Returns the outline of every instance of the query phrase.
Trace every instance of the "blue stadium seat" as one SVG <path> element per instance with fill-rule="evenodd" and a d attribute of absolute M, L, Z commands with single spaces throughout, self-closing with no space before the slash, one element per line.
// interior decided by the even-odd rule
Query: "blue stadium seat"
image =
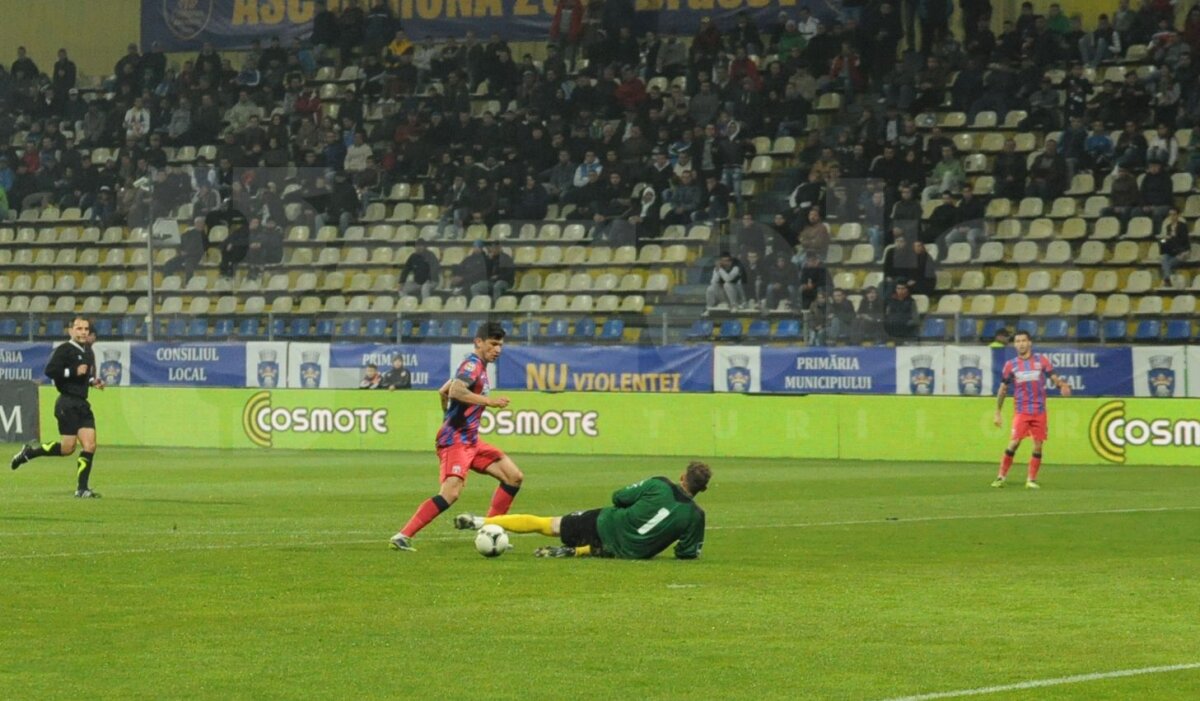
<path fill-rule="evenodd" d="M 371 318 L 366 321 L 365 331 L 365 335 L 372 338 L 380 338 L 386 336 L 388 323 L 387 319 L 383 318 Z M 406 338 L 412 336 L 412 324 L 411 320 L 405 320 L 406 327 L 402 327 L 402 332 Z"/>
<path fill-rule="evenodd" d="M 1134 335 L 1134 340 L 1140 342 L 1151 342 L 1158 341 L 1161 334 L 1162 326 L 1160 320 L 1143 320 L 1138 323 Z"/>
<path fill-rule="evenodd" d="M 314 335 L 324 338 L 333 336 L 335 325 L 334 319 L 318 319 L 316 323 Z"/>
<path fill-rule="evenodd" d="M 724 320 L 720 325 L 718 333 L 720 340 L 733 341 L 740 340 L 745 332 L 741 320 Z"/>
<path fill-rule="evenodd" d="M 1186 342 L 1190 340 L 1192 335 L 1191 330 L 1191 322 L 1185 319 L 1169 320 L 1166 325 L 1165 340 L 1169 342 Z"/>
<path fill-rule="evenodd" d="M 774 334 L 774 338 L 778 340 L 784 340 L 799 339 L 801 336 L 801 326 L 799 320 L 791 319 L 779 321 Z"/>
<path fill-rule="evenodd" d="M 122 337 L 128 338 L 140 336 L 142 328 L 141 320 L 136 317 L 126 316 L 120 321 L 119 332 Z"/>
<path fill-rule="evenodd" d="M 193 338 L 202 338 L 208 336 L 208 328 L 207 319 L 203 318 L 195 318 L 188 323 L 185 336 Z"/>
<path fill-rule="evenodd" d="M 621 341 L 623 337 L 625 324 L 623 320 L 617 319 L 609 319 L 604 324 L 599 338 L 602 341 Z"/>
<path fill-rule="evenodd" d="M 1127 339 L 1127 323 L 1123 320 L 1108 320 L 1103 323 L 1103 337 L 1107 342 L 1119 341 L 1123 341 Z"/>
<path fill-rule="evenodd" d="M 455 341 L 459 340 L 463 334 L 463 324 L 461 320 L 457 319 L 447 319 L 442 321 L 441 337 Z"/>
<path fill-rule="evenodd" d="M 259 335 L 259 329 L 260 321 L 258 317 L 248 317 L 240 320 L 237 326 L 237 335 L 244 337 L 253 337 Z"/>
<path fill-rule="evenodd" d="M 66 335 L 66 321 L 61 318 L 51 318 L 46 323 L 45 330 L 43 335 L 52 338 L 58 338 Z"/>
<path fill-rule="evenodd" d="M 973 317 L 960 317 L 957 324 L 957 333 L 958 337 L 961 342 L 970 342 L 976 340 L 979 336 L 979 322 L 977 318 Z"/>
<path fill-rule="evenodd" d="M 1032 319 L 1021 319 L 1016 325 L 1016 331 L 1023 331 L 1029 333 L 1034 338 L 1038 338 L 1038 324 L 1036 320 Z"/>
<path fill-rule="evenodd" d="M 484 322 L 478 319 L 470 321 L 467 326 L 466 335 L 468 339 L 473 340 L 478 330 Z"/>
<path fill-rule="evenodd" d="M 341 321 L 338 331 L 338 335 L 342 337 L 356 337 L 361 335 L 363 331 L 363 327 L 361 319 L 357 318 L 349 318 Z"/>
<path fill-rule="evenodd" d="M 281 317 L 275 317 L 270 323 L 271 334 L 276 338 L 281 337 L 286 335 L 287 328 L 286 327 L 286 320 Z"/>
<path fill-rule="evenodd" d="M 1075 340 L 1081 342 L 1095 342 L 1099 340 L 1099 325 L 1097 320 L 1093 319 L 1080 319 L 1076 324 L 1074 335 Z"/>
<path fill-rule="evenodd" d="M 219 318 L 214 321 L 212 334 L 217 337 L 227 337 L 233 335 L 234 325 L 234 321 L 229 318 Z"/>
<path fill-rule="evenodd" d="M 287 329 L 287 335 L 292 337 L 299 338 L 306 337 L 310 335 L 312 324 L 311 319 L 304 317 L 292 319 Z"/>
<path fill-rule="evenodd" d="M 510 319 L 505 319 L 500 321 L 501 326 L 506 335 L 512 336 L 514 329 L 513 323 Z"/>
<path fill-rule="evenodd" d="M 0 336 L 17 336 L 18 324 L 16 319 L 9 318 L 0 319 Z"/>
<path fill-rule="evenodd" d="M 537 339 L 541 334 L 541 325 L 539 321 L 533 320 L 527 320 L 520 323 L 516 332 L 517 339 Z"/>
<path fill-rule="evenodd" d="M 691 340 L 709 340 L 712 335 L 714 326 L 712 321 L 703 319 L 699 319 L 694 322 L 686 337 Z"/>
<path fill-rule="evenodd" d="M 764 319 L 756 319 L 751 322 L 747 330 L 746 335 L 747 340 L 760 341 L 765 341 L 770 337 L 771 329 L 771 325 L 769 321 Z"/>
<path fill-rule="evenodd" d="M 945 319 L 936 317 L 926 317 L 921 329 L 920 336 L 921 340 L 944 340 L 946 333 L 946 323 Z"/>
<path fill-rule="evenodd" d="M 596 324 L 594 319 L 590 318 L 582 318 L 577 321 L 574 328 L 573 336 L 576 340 L 585 341 L 589 341 L 593 340 L 596 334 Z"/>
<path fill-rule="evenodd" d="M 102 339 L 111 336 L 114 327 L 112 319 L 107 318 L 99 318 L 94 321 L 94 327 L 98 337 Z M 0 331 L 0 335 L 4 335 L 2 331 Z"/>
<path fill-rule="evenodd" d="M 545 339 L 561 340 L 567 338 L 569 331 L 569 322 L 564 319 L 554 319 L 548 323 L 545 332 Z"/>
<path fill-rule="evenodd" d="M 990 342 L 999 330 L 1006 327 L 1006 322 L 1002 319 L 991 318 L 984 321 L 982 330 L 979 337 L 986 342 Z"/>
<path fill-rule="evenodd" d="M 1069 332 L 1069 322 L 1065 319 L 1057 318 L 1053 318 L 1047 321 L 1047 322 L 1041 338 L 1048 341 L 1060 341 L 1067 340 Z"/>
<path fill-rule="evenodd" d="M 421 338 L 426 339 L 436 338 L 441 336 L 441 324 L 439 320 L 435 319 L 428 319 L 421 322 L 419 326 L 419 334 Z"/>

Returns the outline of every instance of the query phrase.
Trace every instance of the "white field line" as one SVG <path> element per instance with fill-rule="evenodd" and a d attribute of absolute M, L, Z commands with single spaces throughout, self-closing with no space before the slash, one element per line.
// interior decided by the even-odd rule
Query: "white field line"
<path fill-rule="evenodd" d="M 253 543 L 197 544 L 71 552 L 60 552 L 13 554 L 0 554 L 0 560 L 22 560 L 119 554 L 291 547 L 316 547 L 378 543 L 387 541 L 382 531 L 353 530 L 345 531 L 212 531 L 190 532 L 183 530 L 176 532 L 99 533 L 97 537 L 117 535 L 167 536 L 183 538 L 205 536 L 264 535 L 276 533 L 287 540 Z M 970 520 L 1091 515 L 1158 513 L 1200 510 L 1200 506 L 1180 506 L 1066 511 L 1020 512 L 913 517 L 878 518 L 874 519 L 735 526 L 713 526 L 708 530 L 793 529 L 869 525 L 894 525 L 914 523 Z M 368 535 L 373 533 L 382 534 L 375 538 L 350 540 L 300 541 L 299 538 L 347 535 Z M 3 532 L 0 537 L 41 536 L 77 537 L 78 533 Z M 462 539 L 463 535 L 430 535 L 421 535 L 419 541 L 440 541 Z"/>
<path fill-rule="evenodd" d="M 1047 679 L 1026 681 L 1012 684 L 942 692 L 891 698 L 885 701 L 926 701 L 984 695 L 1004 692 L 1048 687 L 1127 677 L 1200 669 L 1200 662 L 1094 673 Z"/>

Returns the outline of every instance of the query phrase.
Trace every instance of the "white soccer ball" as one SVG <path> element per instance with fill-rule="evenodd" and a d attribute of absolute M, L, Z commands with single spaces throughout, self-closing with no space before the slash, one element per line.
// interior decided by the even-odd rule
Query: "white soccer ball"
<path fill-rule="evenodd" d="M 485 557 L 497 557 L 505 553 L 510 547 L 508 536 L 504 529 L 496 525 L 485 525 L 479 530 L 475 539 L 475 546 L 478 552 Z"/>

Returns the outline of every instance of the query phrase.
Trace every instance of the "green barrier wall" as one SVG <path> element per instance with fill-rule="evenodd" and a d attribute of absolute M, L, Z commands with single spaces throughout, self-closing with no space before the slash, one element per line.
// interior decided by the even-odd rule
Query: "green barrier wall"
<path fill-rule="evenodd" d="M 994 462 L 1008 438 L 1009 403 L 1003 428 L 992 425 L 994 399 L 957 397 L 765 396 L 722 394 L 654 395 L 512 392 L 508 410 L 491 410 L 483 424 L 485 439 L 512 453 L 773 457 L 922 461 Z M 429 450 L 442 419 L 435 393 L 340 390 L 298 390 L 117 388 L 91 394 L 102 445 L 365 450 Z M 1200 400 L 1108 399 L 1052 399 L 1046 459 L 1061 464 L 1097 464 L 1200 465 Z M 56 429 L 53 417 L 54 389 L 41 388 L 42 434 L 51 435 Z"/>

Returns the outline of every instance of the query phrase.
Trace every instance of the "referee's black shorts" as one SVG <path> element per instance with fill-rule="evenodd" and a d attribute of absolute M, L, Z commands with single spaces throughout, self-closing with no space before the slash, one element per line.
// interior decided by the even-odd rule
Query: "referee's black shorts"
<path fill-rule="evenodd" d="M 95 429 L 95 418 L 90 405 L 86 400 L 61 394 L 55 405 L 55 416 L 57 420 L 60 436 L 74 436 L 82 429 L 86 428 Z"/>
<path fill-rule="evenodd" d="M 602 549 L 602 544 L 598 531 L 597 522 L 601 509 L 595 509 L 584 511 L 578 511 L 561 517 L 560 524 L 560 537 L 563 544 L 571 547 L 590 546 L 595 549 Z"/>

